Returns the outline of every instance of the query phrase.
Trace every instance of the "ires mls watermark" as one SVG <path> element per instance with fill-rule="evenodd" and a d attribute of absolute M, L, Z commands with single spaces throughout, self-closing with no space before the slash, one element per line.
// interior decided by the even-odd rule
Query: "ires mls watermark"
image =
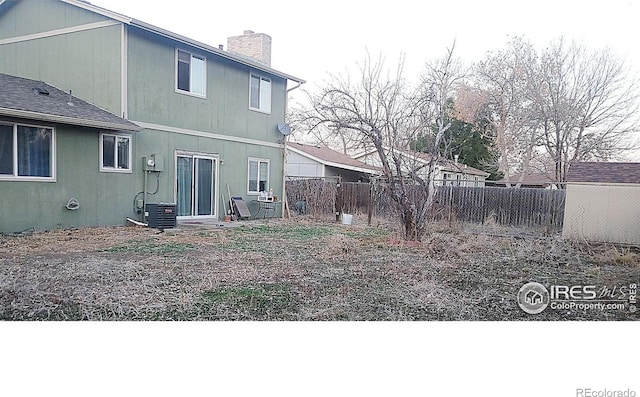
<path fill-rule="evenodd" d="M 524 312 L 531 314 L 538 314 L 549 308 L 555 310 L 620 310 L 635 313 L 637 309 L 637 283 L 620 286 L 606 286 L 600 287 L 593 285 L 552 285 L 548 288 L 538 282 L 531 282 L 522 286 L 517 295 L 517 303 Z"/>
<path fill-rule="evenodd" d="M 636 397 L 636 391 L 631 389 L 621 390 L 607 390 L 609 389 L 596 390 L 589 388 L 577 388 L 576 391 L 576 397 Z"/>

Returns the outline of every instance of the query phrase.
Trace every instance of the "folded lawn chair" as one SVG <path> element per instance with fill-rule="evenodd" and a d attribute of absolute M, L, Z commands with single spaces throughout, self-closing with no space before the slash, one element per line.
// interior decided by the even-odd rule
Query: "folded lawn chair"
<path fill-rule="evenodd" d="M 233 206 L 233 210 L 236 215 L 239 219 L 246 218 L 250 218 L 251 214 L 248 207 L 246 203 L 243 199 L 242 197 L 232 197 Z"/>

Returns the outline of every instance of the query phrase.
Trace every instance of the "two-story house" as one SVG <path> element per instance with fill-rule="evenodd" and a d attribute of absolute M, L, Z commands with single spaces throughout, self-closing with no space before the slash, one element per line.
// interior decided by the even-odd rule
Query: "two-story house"
<path fill-rule="evenodd" d="M 229 39 L 227 49 L 202 43 L 146 23 L 79 0 L 0 0 L 0 73 L 43 82 L 112 113 L 140 127 L 127 130 L 96 128 L 69 135 L 53 121 L 0 116 L 0 125 L 31 124 L 54 131 L 47 153 L 58 172 L 41 178 L 21 175 L 15 170 L 0 174 L 0 231 L 93 225 L 123 225 L 127 217 L 140 219 L 144 202 L 176 202 L 178 219 L 218 219 L 223 217 L 228 194 L 242 197 L 249 203 L 263 191 L 283 192 L 283 137 L 277 125 L 285 122 L 288 92 L 305 82 L 301 79 L 270 68 L 271 37 L 249 31 Z M 81 203 L 76 211 L 62 210 L 71 197 Z M 38 212 L 38 217 L 22 217 L 30 211 Z M 16 162 L 20 156 L 16 144 L 13 151 Z M 42 190 L 48 193 L 35 198 Z"/>

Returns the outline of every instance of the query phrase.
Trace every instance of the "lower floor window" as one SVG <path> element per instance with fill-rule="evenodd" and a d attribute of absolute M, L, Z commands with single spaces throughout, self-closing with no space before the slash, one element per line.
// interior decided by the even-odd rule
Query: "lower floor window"
<path fill-rule="evenodd" d="M 120 135 L 103 133 L 101 136 L 101 171 L 110 171 L 131 172 L 131 167 L 130 159 L 131 157 L 131 135 Z"/>
<path fill-rule="evenodd" d="M 259 159 L 249 158 L 248 171 L 248 194 L 258 194 L 269 189 L 269 159 Z"/>
<path fill-rule="evenodd" d="M 2 124 L 0 127 L 0 177 L 30 177 L 53 178 L 54 160 L 54 132 L 52 128 L 16 124 L 10 125 Z"/>

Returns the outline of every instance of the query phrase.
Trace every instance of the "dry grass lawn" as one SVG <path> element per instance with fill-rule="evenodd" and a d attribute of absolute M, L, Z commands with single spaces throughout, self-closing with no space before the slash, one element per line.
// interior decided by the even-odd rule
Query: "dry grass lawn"
<path fill-rule="evenodd" d="M 0 319 L 5 320 L 637 320 L 639 315 L 628 311 L 564 311 L 548 309 L 537 315 L 525 314 L 516 304 L 516 294 L 521 286 L 530 281 L 552 284 L 589 284 L 613 287 L 640 281 L 640 257 L 636 249 L 561 241 L 559 237 L 522 238 L 486 235 L 455 230 L 434 230 L 419 244 L 403 244 L 388 227 L 345 226 L 305 221 L 272 222 L 266 224 L 215 230 L 190 229 L 163 233 L 154 230 L 130 227 L 102 228 L 46 232 L 20 237 L 0 236 Z"/>

